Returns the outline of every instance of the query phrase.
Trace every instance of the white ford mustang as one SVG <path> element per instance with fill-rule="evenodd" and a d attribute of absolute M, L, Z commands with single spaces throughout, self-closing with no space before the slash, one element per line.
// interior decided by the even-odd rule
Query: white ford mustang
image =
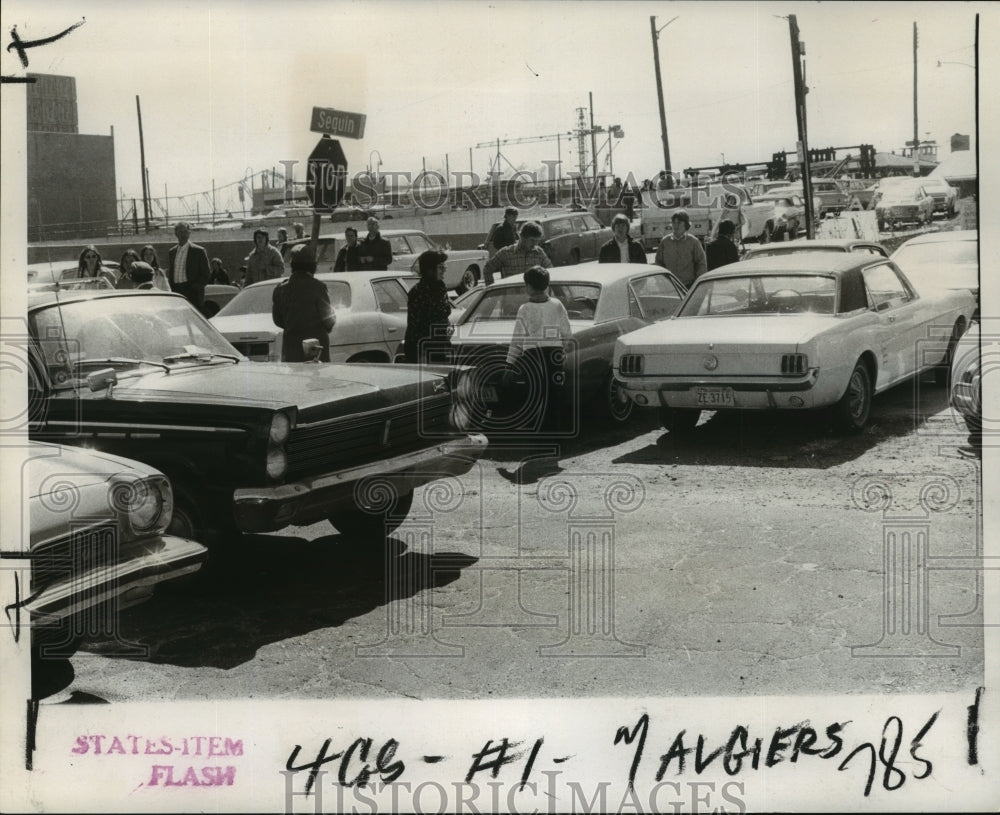
<path fill-rule="evenodd" d="M 976 302 L 968 291 L 926 289 L 918 292 L 890 260 L 870 255 L 827 253 L 800 253 L 785 257 L 766 257 L 725 266 L 699 277 L 676 316 L 619 337 L 612 367 L 622 390 L 640 406 L 659 406 L 665 428 L 677 434 L 693 430 L 702 410 L 831 408 L 836 423 L 848 432 L 861 432 L 869 418 L 872 395 L 932 367 L 944 384 L 951 355 L 974 310 Z"/>

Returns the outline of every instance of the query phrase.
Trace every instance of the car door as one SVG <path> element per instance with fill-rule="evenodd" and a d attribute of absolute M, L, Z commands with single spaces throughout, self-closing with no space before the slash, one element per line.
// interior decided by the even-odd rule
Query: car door
<path fill-rule="evenodd" d="M 405 334 L 407 321 L 408 295 L 407 290 L 397 277 L 372 281 L 372 290 L 376 303 L 376 313 L 386 351 L 390 360 L 394 359 Z"/>
<path fill-rule="evenodd" d="M 389 268 L 395 270 L 402 270 L 409 271 L 413 263 L 416 259 L 416 255 L 413 251 L 406 235 L 391 235 L 388 238 L 392 252 L 392 261 Z"/>
<path fill-rule="evenodd" d="M 870 302 L 878 317 L 879 373 L 875 387 L 880 390 L 915 373 L 917 369 L 916 359 L 919 351 L 918 340 L 922 321 L 920 315 L 922 308 L 917 302 L 917 297 L 892 264 L 885 262 L 864 269 L 862 273 Z"/>

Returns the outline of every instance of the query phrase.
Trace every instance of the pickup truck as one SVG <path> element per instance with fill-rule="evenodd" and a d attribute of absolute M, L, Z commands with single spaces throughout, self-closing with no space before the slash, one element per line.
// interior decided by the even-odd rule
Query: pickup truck
<path fill-rule="evenodd" d="M 742 240 L 769 241 L 775 229 L 773 202 L 756 202 L 745 186 L 731 182 L 698 187 L 656 191 L 652 200 L 646 203 L 642 212 L 641 239 L 647 251 L 655 249 L 663 237 L 671 233 L 671 217 L 676 210 L 683 209 L 688 213 L 691 223 L 689 233 L 704 241 L 714 238 L 721 220 L 728 219 L 736 223 Z"/>

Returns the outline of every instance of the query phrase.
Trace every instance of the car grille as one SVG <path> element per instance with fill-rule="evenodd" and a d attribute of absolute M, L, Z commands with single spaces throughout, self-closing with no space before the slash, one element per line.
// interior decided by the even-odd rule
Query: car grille
<path fill-rule="evenodd" d="M 266 359 L 270 352 L 270 343 L 266 342 L 257 342 L 253 343 L 241 342 L 232 342 L 231 344 L 243 355 L 250 358 L 262 357 Z"/>
<path fill-rule="evenodd" d="M 32 550 L 32 592 L 36 593 L 57 583 L 65 582 L 71 579 L 78 580 L 89 571 L 99 567 L 111 565 L 120 561 L 118 526 L 113 521 L 97 525 L 80 528 L 63 537 L 47 543 Z M 80 585 L 81 590 L 95 587 Z"/>
<path fill-rule="evenodd" d="M 287 445 L 288 467 L 287 478 L 292 479 L 337 468 L 368 463 L 379 459 L 411 452 L 441 441 L 452 434 L 449 418 L 451 407 L 450 393 L 385 410 L 296 428 L 291 431 Z"/>

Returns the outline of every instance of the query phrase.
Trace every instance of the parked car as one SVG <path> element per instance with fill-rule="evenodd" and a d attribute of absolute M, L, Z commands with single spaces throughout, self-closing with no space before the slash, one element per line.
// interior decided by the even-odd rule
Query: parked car
<path fill-rule="evenodd" d="M 817 216 L 824 216 L 828 214 L 838 214 L 849 207 L 851 197 L 848 184 L 845 180 L 826 178 L 813 178 L 811 184 L 813 196 L 820 200 L 820 207 L 816 212 Z"/>
<path fill-rule="evenodd" d="M 38 406 L 30 418 L 31 436 L 135 458 L 166 473 L 174 486 L 173 532 L 200 539 L 203 531 L 223 529 L 262 532 L 329 519 L 342 533 L 381 535 L 403 521 L 413 499 L 413 489 L 439 477 L 467 472 L 486 447 L 486 438 L 462 431 L 461 398 L 451 396 L 466 371 L 449 367 L 249 362 L 181 295 L 147 291 L 29 295 L 30 358 L 29 404 Z"/>
<path fill-rule="evenodd" d="M 567 393 L 578 394 L 578 406 L 590 408 L 594 414 L 613 425 L 627 422 L 633 405 L 621 397 L 610 371 L 615 339 L 621 334 L 673 315 L 686 292 L 684 286 L 662 267 L 642 264 L 603 264 L 588 262 L 577 266 L 550 270 L 550 293 L 567 308 L 574 344 L 566 358 Z M 519 306 L 529 298 L 521 279 L 506 279 L 467 295 L 472 301 L 457 320 L 452 342 L 455 363 L 476 366 L 471 382 L 477 401 L 473 415 L 483 428 L 507 427 L 509 417 L 502 399 L 501 377 Z"/>
<path fill-rule="evenodd" d="M 981 356 L 981 328 L 979 322 L 973 322 L 958 344 L 953 355 L 951 370 L 951 404 L 962 417 L 970 434 L 974 436 L 982 436 L 982 379 Z"/>
<path fill-rule="evenodd" d="M 883 192 L 876 204 L 875 209 L 879 231 L 884 231 L 888 227 L 892 230 L 905 223 L 925 224 L 930 222 L 934 207 L 934 201 L 921 184 L 901 184 L 892 186 Z"/>
<path fill-rule="evenodd" d="M 917 236 L 903 243 L 892 255 L 892 259 L 920 291 L 929 287 L 968 289 L 976 299 L 977 308 L 975 318 L 979 317 L 980 290 L 978 248 L 978 234 L 976 230 L 957 230 L 928 233 Z"/>
<path fill-rule="evenodd" d="M 862 210 L 868 210 L 873 208 L 877 199 L 878 185 L 871 179 L 851 179 L 847 181 L 850 197 L 850 201 L 847 208 L 853 211 Z"/>
<path fill-rule="evenodd" d="M 389 269 L 411 273 L 418 273 L 417 257 L 425 251 L 432 249 L 445 252 L 448 256 L 444 280 L 449 289 L 461 293 L 475 286 L 482 277 L 482 271 L 489 254 L 484 249 L 454 250 L 447 246 L 441 247 L 420 230 L 412 229 L 382 229 L 379 234 L 390 243 L 393 256 Z M 345 240 L 344 234 L 334 234 L 320 235 L 317 246 L 317 272 L 333 272 L 338 252 Z M 287 270 L 289 255 L 293 246 L 303 243 L 309 243 L 309 239 L 300 239 L 287 242 L 282 248 Z M 364 230 L 359 230 L 359 239 L 364 239 Z"/>
<path fill-rule="evenodd" d="M 796 240 L 746 247 L 742 260 L 764 257 L 779 257 L 808 252 L 852 253 L 885 258 L 890 255 L 880 243 L 860 239 L 844 238 L 814 239 L 801 238 Z"/>
<path fill-rule="evenodd" d="M 266 228 L 282 226 L 288 226 L 296 220 L 312 219 L 313 209 L 309 206 L 288 206 L 275 208 L 263 213 L 248 216 L 242 220 L 242 225 L 246 228 Z"/>
<path fill-rule="evenodd" d="M 861 432 L 868 423 L 873 395 L 929 368 L 940 368 L 968 324 L 975 306 L 970 293 L 958 291 L 918 292 L 890 260 L 867 255 L 816 252 L 754 259 L 726 266 L 698 277 L 676 317 L 621 337 L 615 347 L 614 370 L 624 392 L 640 406 L 660 407 L 663 425 L 676 435 L 693 431 L 702 410 L 831 409 L 836 424 L 847 431 Z"/>
<path fill-rule="evenodd" d="M 210 318 L 216 314 L 240 292 L 240 288 L 234 285 L 220 284 L 207 284 L 205 290 L 205 294 L 203 308 L 203 313 Z"/>
<path fill-rule="evenodd" d="M 671 218 L 676 209 L 685 209 L 691 222 L 688 233 L 704 241 L 715 237 L 719 222 L 726 218 L 737 225 L 737 240 L 756 240 L 766 244 L 775 230 L 773 204 L 756 200 L 745 186 L 736 183 L 726 182 L 654 192 L 655 199 L 642 210 L 641 239 L 647 251 L 655 250 L 662 239 L 671 233 Z"/>
<path fill-rule="evenodd" d="M 947 218 L 953 218 L 957 213 L 958 191 L 943 178 L 933 177 L 920 178 L 921 185 L 933 200 L 933 212 L 940 212 L 945 214 Z"/>
<path fill-rule="evenodd" d="M 343 273 L 317 273 L 316 278 L 326 285 L 337 321 L 330 334 L 330 362 L 393 362 L 401 352 L 400 346 L 406 330 L 408 290 L 419 278 L 401 272 L 347 272 Z M 210 321 L 236 349 L 252 361 L 281 361 L 283 333 L 272 321 L 272 298 L 275 287 L 282 281 L 274 279 L 256 283 L 244 289 Z"/>
<path fill-rule="evenodd" d="M 780 239 L 795 239 L 805 223 L 805 204 L 803 198 L 797 194 L 766 193 L 755 198 L 758 203 L 770 203 L 773 207 L 772 223 L 773 237 Z M 767 244 L 756 244 L 761 247 Z"/>
<path fill-rule="evenodd" d="M 172 519 L 173 493 L 167 477 L 148 465 L 106 453 L 33 441 L 28 447 L 26 492 L 30 519 L 31 585 L 25 587 L 21 611 L 30 615 L 33 647 L 45 645 L 72 647 L 74 639 L 92 629 L 96 610 L 103 608 L 111 612 L 150 599 L 157 584 L 197 571 L 207 556 L 207 549 L 197 542 L 165 533 Z"/>
<path fill-rule="evenodd" d="M 519 221 L 518 230 L 527 219 L 533 221 L 541 227 L 543 235 L 540 245 L 552 262 L 553 266 L 574 265 L 586 261 L 597 260 L 602 245 L 612 238 L 613 233 L 610 227 L 604 227 L 590 212 L 561 212 L 541 215 Z"/>

